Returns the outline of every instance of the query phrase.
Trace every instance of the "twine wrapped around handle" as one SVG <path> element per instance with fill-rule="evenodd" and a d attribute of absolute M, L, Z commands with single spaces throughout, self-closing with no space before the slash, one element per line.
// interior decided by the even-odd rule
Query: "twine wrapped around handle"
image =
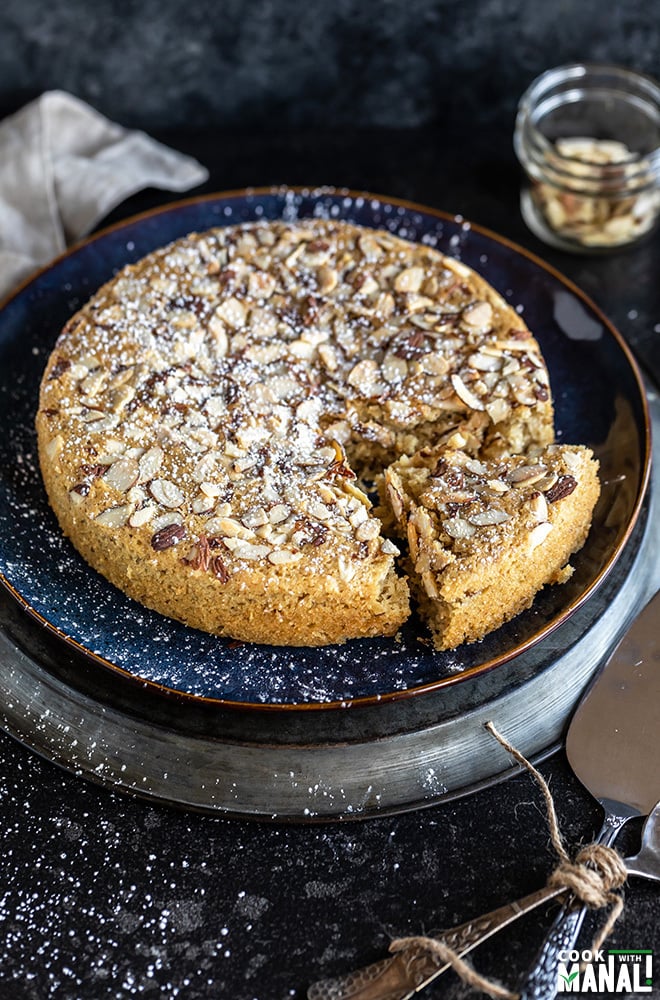
<path fill-rule="evenodd" d="M 623 896 L 616 891 L 626 882 L 627 873 L 623 860 L 615 849 L 595 843 L 584 846 L 571 861 L 561 836 L 555 806 L 549 786 L 538 770 L 510 743 L 498 731 L 492 722 L 488 722 L 485 728 L 516 761 L 533 776 L 540 788 L 545 801 L 550 838 L 559 862 L 547 880 L 549 887 L 566 886 L 576 898 L 591 910 L 610 908 L 607 917 L 592 943 L 592 950 L 598 950 L 611 932 L 623 909 Z M 465 983 L 497 1000 L 519 1000 L 519 995 L 480 974 L 445 943 L 425 936 L 414 936 L 392 940 L 389 950 L 394 953 L 410 948 L 427 950 L 443 964 L 449 964 Z"/>

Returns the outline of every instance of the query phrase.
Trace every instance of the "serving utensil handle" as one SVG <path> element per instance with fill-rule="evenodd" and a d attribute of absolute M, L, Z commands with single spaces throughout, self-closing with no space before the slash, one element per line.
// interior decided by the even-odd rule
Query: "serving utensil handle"
<path fill-rule="evenodd" d="M 428 985 L 450 967 L 450 963 L 442 963 L 426 949 L 410 946 L 392 956 L 345 975 L 316 982 L 308 989 L 307 1000 L 407 1000 Z M 452 948 L 459 956 L 463 956 L 513 921 L 546 902 L 568 891 L 563 887 L 544 887 L 527 896 L 437 935 L 436 939 Z"/>
<path fill-rule="evenodd" d="M 574 950 L 588 907 L 578 903 L 572 894 L 564 904 L 552 924 L 537 955 L 533 966 L 527 973 L 519 989 L 520 1000 L 554 1000 L 558 992 L 559 968 L 561 954 Z M 594 843 L 610 846 L 623 825 L 630 817 L 621 817 L 609 813 Z"/>

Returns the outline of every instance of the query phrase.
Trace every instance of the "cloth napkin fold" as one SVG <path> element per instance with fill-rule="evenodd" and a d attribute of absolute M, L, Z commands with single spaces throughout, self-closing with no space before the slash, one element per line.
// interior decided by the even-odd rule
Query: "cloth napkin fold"
<path fill-rule="evenodd" d="M 148 186 L 183 192 L 208 179 L 208 171 L 194 159 L 170 149 L 141 132 L 128 130 L 104 117 L 79 99 L 60 91 L 49 91 L 0 123 L 0 298 L 31 273 L 91 231 L 97 223 L 125 198 Z"/>

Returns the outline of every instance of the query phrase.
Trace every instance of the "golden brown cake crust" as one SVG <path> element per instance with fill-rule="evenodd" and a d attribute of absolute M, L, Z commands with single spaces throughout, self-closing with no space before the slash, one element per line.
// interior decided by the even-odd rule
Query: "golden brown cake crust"
<path fill-rule="evenodd" d="M 89 563 L 132 597 L 191 626 L 249 641 L 301 645 L 341 642 L 350 637 L 395 633 L 409 613 L 407 584 L 395 571 L 396 547 L 381 534 L 381 526 L 356 480 L 431 442 L 448 442 L 484 456 L 505 455 L 552 441 L 552 406 L 547 372 L 538 344 L 515 311 L 478 275 L 432 248 L 342 222 L 307 220 L 298 223 L 264 222 L 191 235 L 124 269 L 68 322 L 44 371 L 37 424 L 41 467 L 49 498 L 63 529 Z"/>

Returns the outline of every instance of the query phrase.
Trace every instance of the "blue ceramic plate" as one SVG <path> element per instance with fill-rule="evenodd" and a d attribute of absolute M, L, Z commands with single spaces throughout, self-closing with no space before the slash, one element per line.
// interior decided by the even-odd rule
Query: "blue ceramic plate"
<path fill-rule="evenodd" d="M 513 245 L 466 222 L 420 206 L 351 192 L 277 190 L 231 193 L 176 204 L 123 223 L 95 237 L 47 267 L 5 303 L 0 315 L 0 567 L 3 583 L 44 628 L 50 629 L 107 669 L 191 696 L 241 704 L 325 707 L 339 703 L 397 698 L 450 684 L 496 666 L 538 642 L 588 599 L 618 558 L 639 513 L 649 469 L 648 415 L 638 371 L 621 337 L 585 297 L 558 274 Z M 561 441 L 591 445 L 600 459 L 604 486 L 589 540 L 573 561 L 576 573 L 568 584 L 541 591 L 532 608 L 480 642 L 444 654 L 432 651 L 424 627 L 414 617 L 404 629 L 402 639 L 355 640 L 340 647 L 297 649 L 232 643 L 188 628 L 148 610 L 130 600 L 85 564 L 61 533 L 49 507 L 38 470 L 34 424 L 40 378 L 61 326 L 120 267 L 191 231 L 264 218 L 294 218 L 314 215 L 342 218 L 431 244 L 476 269 L 522 314 L 540 342 L 550 372 L 556 407 L 557 434 Z"/>

